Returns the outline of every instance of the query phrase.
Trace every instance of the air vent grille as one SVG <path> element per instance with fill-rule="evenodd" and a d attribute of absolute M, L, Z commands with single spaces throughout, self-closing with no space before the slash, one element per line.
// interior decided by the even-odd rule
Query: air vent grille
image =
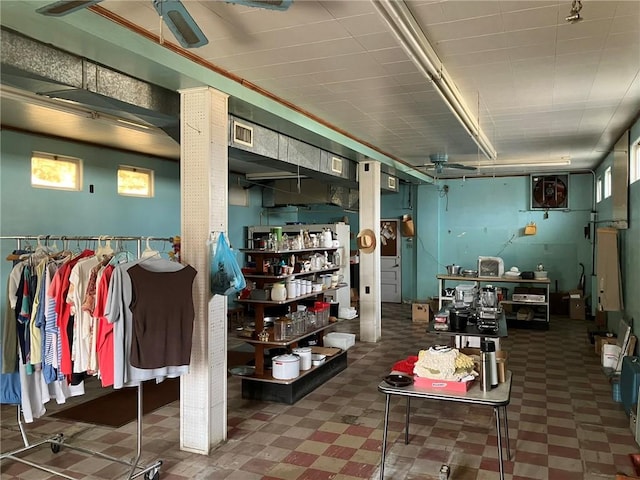
<path fill-rule="evenodd" d="M 233 142 L 235 143 L 244 145 L 248 147 L 253 147 L 253 128 L 247 125 L 241 123 L 234 120 L 233 125 Z"/>
<path fill-rule="evenodd" d="M 333 173 L 342 174 L 343 170 L 342 171 L 343 167 L 342 159 L 337 157 L 332 157 L 331 162 L 331 170 Z"/>

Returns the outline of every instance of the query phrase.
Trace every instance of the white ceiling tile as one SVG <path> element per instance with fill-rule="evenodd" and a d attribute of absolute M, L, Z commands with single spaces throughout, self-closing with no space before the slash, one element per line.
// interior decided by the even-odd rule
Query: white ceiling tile
<path fill-rule="evenodd" d="M 369 53 L 373 59 L 377 62 L 381 64 L 393 63 L 404 60 L 408 61 L 408 58 L 403 49 L 397 46 L 395 47 L 382 49 L 373 51 L 369 50 Z M 413 72 L 416 68 L 414 65 Z"/>
<path fill-rule="evenodd" d="M 571 40 L 569 39 L 587 40 L 591 37 L 599 38 L 606 35 L 610 32 L 612 20 L 610 19 L 604 19 L 600 20 L 587 20 L 573 24 L 569 24 L 564 22 L 559 25 L 557 31 L 557 37 L 558 41 Z"/>
<path fill-rule="evenodd" d="M 604 155 L 593 150 L 606 147 L 640 110 L 640 1 L 583 0 L 582 22 L 568 25 L 563 18 L 570 12 L 571 0 L 406 0 L 472 112 L 480 108 L 480 125 L 493 141 L 500 158 L 549 155 L 568 150 L 575 159 L 579 154 L 593 164 Z M 205 32 L 211 43 L 188 53 L 200 57 L 345 130 L 381 150 L 424 163 L 426 155 L 437 148 L 448 148 L 452 158 L 477 159 L 477 147 L 459 125 L 432 85 L 410 60 L 370 1 L 331 1 L 295 0 L 286 13 L 227 4 L 223 1 L 191 0 L 184 3 Z M 131 1 L 104 0 L 101 5 L 148 31 L 158 33 L 161 22 L 149 0 Z M 172 40 L 167 28 L 162 27 L 167 39 Z M 185 73 L 185 83 L 194 83 Z"/>
<path fill-rule="evenodd" d="M 467 54 L 477 52 L 496 50 L 502 49 L 509 46 L 506 35 L 501 33 L 499 34 L 494 34 L 440 41 L 434 46 L 443 62 L 449 56 L 460 54 Z"/>
<path fill-rule="evenodd" d="M 324 1 L 319 2 L 334 18 L 339 19 L 363 15 L 374 12 L 376 11 L 371 2 L 338 0 L 328 1 Z"/>
<path fill-rule="evenodd" d="M 526 30 L 554 26 L 558 23 L 558 6 L 542 6 L 538 8 L 532 8 L 525 11 L 509 12 L 503 12 L 502 18 L 505 31 L 509 31 Z"/>
<path fill-rule="evenodd" d="M 450 40 L 496 34 L 504 32 L 504 28 L 501 15 L 493 15 L 491 16 L 481 17 L 438 24 L 428 26 L 424 31 L 428 38 L 434 38 L 437 44 L 445 40 Z"/>
<path fill-rule="evenodd" d="M 368 35 L 376 33 L 388 33 L 388 28 L 381 17 L 377 12 L 374 12 L 366 14 L 342 18 L 338 20 L 344 29 L 354 36 L 364 35 Z"/>
<path fill-rule="evenodd" d="M 442 58 L 444 65 L 451 73 L 461 68 L 478 66 L 490 64 L 502 64 L 508 66 L 510 60 L 508 54 L 508 49 L 501 49 L 452 55 L 448 55 Z"/>
<path fill-rule="evenodd" d="M 557 27 L 554 26 L 550 27 L 545 27 L 522 30 L 512 31 L 505 33 L 506 42 L 509 47 L 518 47 L 530 45 L 545 44 L 554 44 L 556 41 L 556 37 Z"/>
<path fill-rule="evenodd" d="M 544 44 L 540 45 L 532 45 L 510 48 L 508 49 L 510 61 L 515 62 L 520 60 L 524 60 L 554 56 L 556 52 L 554 45 L 548 44 Z"/>
<path fill-rule="evenodd" d="M 378 33 L 366 35 L 360 35 L 354 38 L 364 47 L 365 50 L 372 51 L 383 49 L 398 47 L 398 43 L 393 36 L 388 31 L 383 33 Z"/>
<path fill-rule="evenodd" d="M 500 12 L 498 3 L 496 2 L 480 0 L 459 0 L 455 1 L 448 1 L 442 2 L 441 6 L 444 17 L 444 22 L 452 22 L 499 14 Z"/>

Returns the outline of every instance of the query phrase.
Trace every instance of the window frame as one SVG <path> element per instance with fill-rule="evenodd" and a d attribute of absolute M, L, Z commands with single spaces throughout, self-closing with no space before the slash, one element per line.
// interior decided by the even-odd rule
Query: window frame
<path fill-rule="evenodd" d="M 609 198 L 612 193 L 612 166 L 610 165 L 606 167 L 604 172 L 603 199 Z"/>
<path fill-rule="evenodd" d="M 632 184 L 640 180 L 640 137 L 632 144 L 631 154 L 629 160 L 629 184 Z"/>
<path fill-rule="evenodd" d="M 38 151 L 32 151 L 30 166 L 30 184 L 32 188 L 37 188 L 63 191 L 78 192 L 83 190 L 83 162 L 81 158 Z M 35 164 L 39 160 L 43 160 L 68 164 L 73 164 L 75 167 L 75 173 L 74 186 L 69 186 L 41 183 L 34 183 L 34 177 L 36 180 L 40 178 L 34 172 Z"/>
<path fill-rule="evenodd" d="M 152 169 L 141 167 L 137 167 L 130 165 L 118 165 L 116 176 L 116 192 L 118 195 L 138 198 L 153 198 L 155 195 L 155 179 L 154 170 Z M 148 179 L 148 194 L 141 194 L 133 192 L 122 192 L 120 182 L 120 173 L 121 171 L 146 174 Z"/>
<path fill-rule="evenodd" d="M 596 198 L 596 203 L 600 203 L 603 199 L 603 194 L 602 196 L 603 190 L 603 180 L 602 175 L 598 175 L 596 179 L 596 190 L 595 194 Z"/>

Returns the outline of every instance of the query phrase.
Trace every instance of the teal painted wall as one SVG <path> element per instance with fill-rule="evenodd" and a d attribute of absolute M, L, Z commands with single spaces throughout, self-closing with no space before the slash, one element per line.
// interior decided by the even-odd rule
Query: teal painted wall
<path fill-rule="evenodd" d="M 516 264 L 521 270 L 533 268 L 542 262 L 549 272 L 554 290 L 556 280 L 560 291 L 575 288 L 580 274 L 579 262 L 584 264 L 588 276 L 592 271 L 592 240 L 583 236 L 590 219 L 593 178 L 591 174 L 571 175 L 570 192 L 570 212 L 550 211 L 548 220 L 543 218 L 543 212 L 528 210 L 529 177 L 479 178 L 447 181 L 448 193 L 444 192 L 443 185 L 409 185 L 401 182 L 399 194 L 383 194 L 381 200 L 381 217 L 401 219 L 403 214 L 412 214 L 417 236 L 402 239 L 402 298 L 405 303 L 437 295 L 437 273 L 444 273 L 446 264 L 455 262 L 466 268 L 475 268 L 478 255 L 502 256 L 506 268 Z M 121 235 L 170 237 L 180 232 L 179 166 L 175 162 L 91 146 L 4 130 L 1 134 L 0 181 L 0 235 Z M 351 227 L 351 250 L 355 249 L 355 237 L 358 231 L 358 215 L 329 205 L 268 209 L 262 208 L 262 187 L 255 186 L 246 189 L 248 201 L 247 206 L 229 205 L 229 240 L 236 249 L 246 247 L 246 226 L 251 225 L 279 225 L 289 222 L 332 223 L 346 218 Z M 30 155 L 34 150 L 78 157 L 84 159 L 84 189 L 80 192 L 63 192 L 30 188 Z M 633 290 L 640 280 L 640 181 L 630 186 L 630 229 L 621 232 L 622 258 L 626 308 L 631 316 L 640 320 L 640 299 Z M 117 196 L 115 172 L 120 163 L 155 170 L 156 194 L 151 200 Z M 534 236 L 523 236 L 523 228 L 529 221 L 537 223 L 538 233 Z M 10 264 L 0 263 L 0 279 L 5 284 Z M 599 218 L 605 218 L 609 207 L 605 201 L 598 204 Z M 242 177 L 230 175 L 230 189 L 242 184 Z M 631 140 L 640 138 L 640 121 L 631 130 Z M 15 242 L 2 241 L 2 251 L 6 253 L 14 248 Z M 89 193 L 89 184 L 94 185 L 94 194 Z"/>
<path fill-rule="evenodd" d="M 175 162 L 67 141 L 3 130 L 0 133 L 1 148 L 0 163 L 0 236 L 27 235 L 95 236 L 99 235 L 170 237 L 180 234 L 180 197 L 179 164 Z M 30 187 L 32 151 L 38 151 L 80 158 L 83 162 L 83 190 L 78 192 L 61 191 Z M 137 198 L 117 195 L 117 169 L 119 164 L 153 169 L 155 181 L 155 194 L 153 198 Z M 4 290 L 11 267 L 10 262 L 2 261 L 0 265 L 0 280 L 3 286 L 1 306 L 4 310 L 5 299 Z M 17 242 L 4 240 L 0 244 L 4 256 L 15 248 Z M 153 242 L 151 248 L 167 252 L 172 247 L 166 242 Z M 124 247 L 135 252 L 136 244 L 129 244 Z M 94 193 L 90 193 L 89 185 L 93 185 Z"/>
<path fill-rule="evenodd" d="M 478 256 L 497 256 L 502 258 L 506 269 L 516 265 L 521 271 L 533 269 L 542 262 L 552 281 L 552 290 L 565 291 L 576 287 L 581 271 L 578 263 L 583 263 L 587 272 L 591 271 L 592 257 L 592 241 L 584 236 L 590 220 L 592 183 L 591 175 L 572 175 L 570 179 L 570 211 L 550 211 L 547 219 L 543 219 L 544 211 L 529 211 L 529 177 L 474 178 L 442 181 L 437 185 L 425 185 L 418 187 L 417 201 L 414 208 L 418 234 L 414 240 L 413 252 L 409 254 L 410 261 L 415 262 L 416 300 L 438 295 L 436 275 L 446 273 L 446 265 L 454 263 L 468 269 L 477 269 Z M 536 222 L 538 233 L 534 236 L 524 236 L 524 226 L 530 222 Z"/>
<path fill-rule="evenodd" d="M 403 215 L 411 215 L 412 219 L 415 214 L 413 202 L 415 195 L 416 186 L 404 183 L 400 183 L 399 190 L 397 193 L 384 193 L 381 197 L 381 219 L 395 219 L 401 222 Z M 401 270 L 402 302 L 411 302 L 415 297 L 416 287 L 415 280 L 416 276 L 414 252 L 414 247 L 415 237 L 405 237 L 400 234 L 401 256 Z"/>
<path fill-rule="evenodd" d="M 638 285 L 640 285 L 640 181 L 637 181 L 629 186 L 629 196 L 628 200 L 629 206 L 628 229 L 619 230 L 620 265 L 622 280 L 624 310 L 624 314 L 633 320 L 633 331 L 636 336 L 640 336 L 640 297 L 638 293 Z M 598 221 L 604 222 L 598 225 L 608 226 L 608 220 L 612 219 L 612 202 L 610 197 L 597 203 L 596 208 Z M 629 131 L 630 151 L 634 144 L 640 143 L 640 121 L 638 119 Z M 607 312 L 609 330 L 617 333 L 618 322 L 623 312 Z M 612 164 L 613 157 L 610 153 L 597 168 L 596 175 L 604 177 L 604 172 L 607 167 Z"/>
<path fill-rule="evenodd" d="M 626 312 L 634 321 L 633 329 L 636 336 L 640 336 L 640 296 L 638 291 L 640 284 L 640 181 L 637 181 L 629 186 L 629 228 L 621 233 L 622 252 L 624 252 L 622 260 L 622 273 L 624 281 L 623 292 Z M 638 120 L 630 131 L 630 141 L 632 145 L 636 145 L 640 144 L 640 120 Z"/>
<path fill-rule="evenodd" d="M 2 204 L 0 208 L 1 221 L 0 230 L 2 235 L 22 234 L 27 235 L 41 234 L 62 235 L 119 235 L 170 236 L 178 233 L 180 226 L 180 192 L 178 163 L 147 156 L 138 155 L 72 142 L 3 130 L 1 134 L 0 180 Z M 61 191 L 30 187 L 30 161 L 33 150 L 80 158 L 83 162 L 83 190 L 77 192 Z M 117 169 L 119 164 L 154 169 L 155 193 L 154 198 L 137 198 L 117 195 Z M 90 184 L 94 189 L 94 193 L 90 193 Z"/>
<path fill-rule="evenodd" d="M 445 273 L 445 265 L 455 263 L 470 269 L 477 269 L 478 256 L 495 256 L 504 259 L 505 271 L 514 265 L 522 271 L 533 271 L 540 262 L 549 273 L 554 290 L 556 281 L 560 292 L 576 288 L 580 274 L 579 263 L 583 263 L 587 271 L 591 271 L 592 247 L 590 239 L 586 238 L 584 228 L 588 229 L 592 204 L 592 175 L 571 175 L 569 182 L 569 211 L 550 210 L 545 220 L 545 212 L 529 209 L 530 190 L 528 177 L 478 178 L 463 180 L 447 181 L 448 193 L 441 192 L 439 199 L 440 229 L 439 233 L 441 246 L 440 257 L 441 273 Z M 537 227 L 537 234 L 524 236 L 524 226 L 533 221 Z"/>

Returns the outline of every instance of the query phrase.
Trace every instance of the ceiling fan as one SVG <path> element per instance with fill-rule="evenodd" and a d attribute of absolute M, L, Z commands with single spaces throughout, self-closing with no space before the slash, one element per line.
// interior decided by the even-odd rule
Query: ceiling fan
<path fill-rule="evenodd" d="M 185 48 L 196 48 L 208 44 L 208 39 L 180 0 L 151 0 L 156 11 L 166 24 L 180 44 Z M 103 0 L 60 0 L 38 8 L 36 12 L 50 16 L 63 16 L 91 6 L 101 2 Z M 226 3 L 283 11 L 289 8 L 293 0 L 225 0 Z"/>
<path fill-rule="evenodd" d="M 438 153 L 436 154 L 431 154 L 429 157 L 431 163 L 424 165 L 425 168 L 430 169 L 434 169 L 436 174 L 439 174 L 443 172 L 445 168 L 474 171 L 476 170 L 476 167 L 464 165 L 463 164 L 451 163 L 448 162 L 448 154 Z"/>

